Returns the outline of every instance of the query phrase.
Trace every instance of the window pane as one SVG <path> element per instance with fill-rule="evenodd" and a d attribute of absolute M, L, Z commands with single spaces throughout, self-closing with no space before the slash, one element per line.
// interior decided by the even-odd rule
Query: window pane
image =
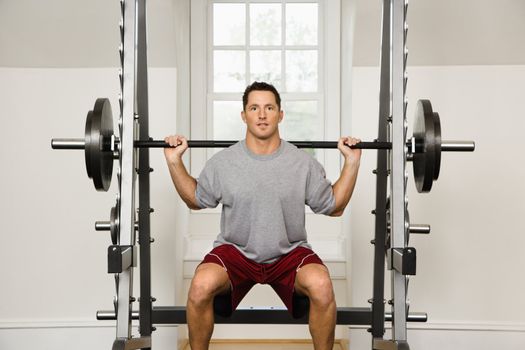
<path fill-rule="evenodd" d="M 318 5 L 313 3 L 291 3 L 286 5 L 286 45 L 317 45 L 318 40 Z"/>
<path fill-rule="evenodd" d="M 284 110 L 285 114 L 280 127 L 282 137 L 287 140 L 323 140 L 323 124 L 319 116 L 318 109 L 318 101 L 288 101 L 284 103 Z"/>
<path fill-rule="evenodd" d="M 251 76 L 250 74 L 251 81 L 264 81 L 273 84 L 278 89 L 280 89 L 282 76 L 281 69 L 281 51 L 270 50 L 260 51 L 255 50 L 250 52 L 250 66 Z"/>
<path fill-rule="evenodd" d="M 245 123 L 241 120 L 242 102 L 240 101 L 213 101 L 213 139 L 218 140 L 239 140 L 244 138 L 246 132 Z"/>
<path fill-rule="evenodd" d="M 281 45 L 281 28 L 282 24 L 281 19 L 281 4 L 250 4 L 250 45 Z"/>
<path fill-rule="evenodd" d="M 213 69 L 214 73 L 214 92 L 235 92 L 244 91 L 246 85 L 245 72 L 245 51 L 233 51 L 235 50 L 228 51 L 214 50 L 214 57 Z"/>
<path fill-rule="evenodd" d="M 316 92 L 318 89 L 318 63 L 317 50 L 288 50 L 286 53 L 286 90 L 289 92 Z"/>
<path fill-rule="evenodd" d="M 213 41 L 214 45 L 245 45 L 245 27 L 246 19 L 245 4 L 218 3 L 213 4 Z"/>
<path fill-rule="evenodd" d="M 285 114 L 282 122 L 280 126 L 280 134 L 283 139 L 291 141 L 300 141 L 305 140 L 310 141 L 323 139 L 323 123 L 319 116 L 318 109 L 318 105 L 317 101 L 289 101 L 284 103 Z M 317 150 L 313 149 L 303 149 L 315 157 L 317 156 Z"/>

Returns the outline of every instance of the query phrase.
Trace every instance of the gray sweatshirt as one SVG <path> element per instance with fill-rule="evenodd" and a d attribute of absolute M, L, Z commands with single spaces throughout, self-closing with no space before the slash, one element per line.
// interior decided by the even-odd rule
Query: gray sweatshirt
<path fill-rule="evenodd" d="M 221 202 L 222 208 L 220 231 L 214 245 L 231 244 L 237 248 L 248 258 L 260 263 L 271 262 L 299 246 L 309 247 L 305 226 L 305 204 L 309 206 L 313 212 L 328 215 L 334 210 L 335 200 L 330 181 L 326 179 L 323 167 L 315 158 L 282 139 L 280 146 L 274 153 L 267 155 L 258 155 L 251 152 L 243 140 L 230 147 L 217 153 L 208 161 L 199 177 L 196 192 L 196 198 L 200 208 L 214 208 Z"/>

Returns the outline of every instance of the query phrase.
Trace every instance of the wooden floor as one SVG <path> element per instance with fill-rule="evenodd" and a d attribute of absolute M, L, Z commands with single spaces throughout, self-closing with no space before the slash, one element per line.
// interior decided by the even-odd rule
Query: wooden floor
<path fill-rule="evenodd" d="M 210 350 L 284 350 L 314 350 L 311 341 L 305 340 L 213 340 L 210 344 Z M 347 349 L 340 340 L 336 340 L 333 350 L 342 350 Z M 190 350 L 189 344 L 183 350 Z"/>

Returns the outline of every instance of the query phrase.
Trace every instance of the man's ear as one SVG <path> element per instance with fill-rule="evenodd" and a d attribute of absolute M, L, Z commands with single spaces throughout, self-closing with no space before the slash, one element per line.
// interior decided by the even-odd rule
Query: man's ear
<path fill-rule="evenodd" d="M 283 120 L 284 114 L 283 110 L 280 110 L 279 115 L 279 123 Z"/>
<path fill-rule="evenodd" d="M 246 119 L 245 112 L 243 111 L 241 111 L 241 117 L 244 123 L 246 123 Z"/>

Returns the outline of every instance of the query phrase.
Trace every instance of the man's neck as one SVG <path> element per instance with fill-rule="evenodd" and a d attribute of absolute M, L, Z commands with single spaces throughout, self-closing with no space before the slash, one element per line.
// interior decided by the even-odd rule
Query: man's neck
<path fill-rule="evenodd" d="M 281 140 L 278 133 L 270 138 L 266 139 L 259 139 L 250 134 L 246 135 L 246 145 L 249 150 L 253 153 L 259 155 L 266 155 L 274 153 L 280 146 Z"/>

